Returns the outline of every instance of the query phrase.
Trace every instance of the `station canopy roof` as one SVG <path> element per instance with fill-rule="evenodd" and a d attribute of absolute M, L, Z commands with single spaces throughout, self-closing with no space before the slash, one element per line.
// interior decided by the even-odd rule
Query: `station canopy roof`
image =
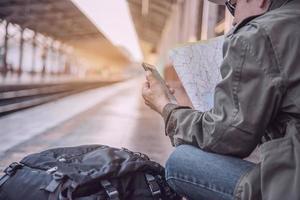
<path fill-rule="evenodd" d="M 94 37 L 96 36 L 101 37 L 101 33 L 97 29 L 77 8 L 71 1 L 67 0 L 0 0 L 0 16 L 3 20 L 3 18 L 12 23 L 15 23 L 19 25 L 24 28 L 28 28 L 33 30 L 63 41 L 85 37 Z"/>
<path fill-rule="evenodd" d="M 138 37 L 139 35 L 140 40 L 150 43 L 154 48 L 158 45 L 160 41 L 161 35 L 172 10 L 172 5 L 178 1 L 176 0 L 149 0 L 147 7 L 147 13 L 143 15 L 142 9 L 143 11 L 143 2 L 148 0 L 128 0 L 131 13 L 137 31 Z"/>
<path fill-rule="evenodd" d="M 23 28 L 27 28 L 66 43 L 78 49 L 78 48 L 87 53 L 86 55 L 98 54 L 93 56 L 94 57 L 101 55 L 101 56 L 109 59 L 128 60 L 119 50 L 119 49 L 111 44 L 88 18 L 69 0 L 0 0 L 0 18 L 12 23 L 17 24 Z"/>
<path fill-rule="evenodd" d="M 19 25 L 24 28 L 28 28 L 35 31 L 59 40 L 65 42 L 77 44 L 79 40 L 87 39 L 97 43 L 96 41 L 105 43 L 106 47 L 109 43 L 103 35 L 87 17 L 73 4 L 71 0 L 0 0 L 0 18 Z M 147 15 L 142 14 L 143 0 L 127 0 L 134 24 L 136 28 L 139 39 L 148 43 L 155 47 L 159 44 L 162 32 L 172 9 L 172 5 L 176 0 L 148 0 L 148 11 Z M 115 50 L 112 46 L 110 49 Z"/>

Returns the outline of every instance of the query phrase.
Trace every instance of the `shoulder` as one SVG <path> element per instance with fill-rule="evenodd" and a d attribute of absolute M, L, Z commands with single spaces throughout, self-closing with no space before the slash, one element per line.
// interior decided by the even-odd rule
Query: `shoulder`
<path fill-rule="evenodd" d="M 260 45 L 266 42 L 269 35 L 266 30 L 264 25 L 260 23 L 259 23 L 254 19 L 247 19 L 241 23 L 234 28 L 232 32 L 232 33 L 227 36 L 227 40 L 232 44 L 233 44 L 237 43 L 246 45 L 245 44 L 253 46 Z"/>
<path fill-rule="evenodd" d="M 300 11 L 292 8 L 292 4 L 288 6 L 270 11 L 262 15 L 253 17 L 246 19 L 234 28 L 231 35 L 231 39 L 236 40 L 242 40 L 251 43 L 248 45 L 256 45 L 262 46 L 263 44 L 270 43 L 274 48 L 281 41 L 287 41 L 291 38 L 295 39 L 295 42 L 299 40 L 298 34 L 300 30 L 300 22 L 299 17 Z M 253 43 L 254 40 L 258 42 Z"/>
<path fill-rule="evenodd" d="M 279 60 L 275 50 L 273 42 L 268 31 L 265 26 L 265 23 L 261 22 L 262 15 L 243 24 L 238 26 L 227 36 L 225 41 L 224 48 L 226 48 L 224 56 L 231 63 L 238 66 L 244 66 L 243 68 L 250 66 L 254 70 L 260 71 L 272 79 L 275 77 L 281 77 L 281 71 L 279 67 Z M 242 63 L 236 61 L 243 59 Z"/>
<path fill-rule="evenodd" d="M 270 33 L 270 24 L 267 23 L 269 17 L 264 15 L 253 17 L 245 20 L 234 28 L 231 33 L 228 34 L 226 38 L 225 45 L 224 45 L 228 50 L 233 48 L 241 52 L 245 52 L 247 57 L 251 57 L 259 61 L 263 59 L 270 58 L 274 59 L 274 63 L 277 58 L 276 53 L 274 49 L 273 39 Z"/>
<path fill-rule="evenodd" d="M 224 58 L 229 55 L 229 57 L 235 56 L 234 60 L 239 58 L 237 57 L 253 57 L 258 59 L 264 57 L 267 52 L 272 52 L 272 45 L 268 34 L 263 26 L 257 23 L 253 23 L 253 21 L 251 21 L 241 25 L 241 24 L 234 28 L 232 32 L 226 36 L 224 44 Z M 272 55 L 269 54 L 269 56 L 274 56 Z"/>

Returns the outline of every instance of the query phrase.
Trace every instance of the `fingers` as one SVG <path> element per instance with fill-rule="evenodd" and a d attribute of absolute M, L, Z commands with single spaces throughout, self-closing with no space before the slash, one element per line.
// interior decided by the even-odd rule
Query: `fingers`
<path fill-rule="evenodd" d="M 146 106 L 147 106 L 151 109 L 154 109 L 153 105 L 148 101 L 146 99 L 144 102 Z"/>
<path fill-rule="evenodd" d="M 145 102 L 144 100 L 145 105 L 150 106 L 150 103 L 149 102 L 145 100 Z"/>
<path fill-rule="evenodd" d="M 171 94 L 175 94 L 175 90 L 173 88 L 169 88 Z"/>
<path fill-rule="evenodd" d="M 147 81 L 143 84 L 142 89 L 142 95 L 145 100 L 145 98 L 146 94 L 147 95 L 150 88 L 149 89 L 149 84 Z"/>
<path fill-rule="evenodd" d="M 142 96 L 146 102 L 146 99 L 148 99 L 151 92 L 150 85 L 151 84 L 147 81 L 145 82 L 144 83 L 142 87 Z"/>
<path fill-rule="evenodd" d="M 148 99 L 149 99 L 149 96 L 151 92 L 150 85 L 151 84 L 147 81 L 145 82 L 144 83 L 142 89 L 142 96 L 144 100 L 145 105 L 152 109 L 152 105 Z"/>
<path fill-rule="evenodd" d="M 149 89 L 150 88 L 150 84 L 147 80 L 145 83 L 144 81 L 143 88 L 144 89 Z"/>
<path fill-rule="evenodd" d="M 152 72 L 150 71 L 146 71 L 146 77 L 149 76 L 153 75 L 152 74 Z"/>
<path fill-rule="evenodd" d="M 152 73 L 153 72 L 147 71 L 146 74 L 146 80 L 151 83 L 151 82 L 155 81 L 155 79 Z"/>
<path fill-rule="evenodd" d="M 168 88 L 171 94 L 175 94 L 175 89 L 171 87 L 167 82 L 166 85 Z"/>

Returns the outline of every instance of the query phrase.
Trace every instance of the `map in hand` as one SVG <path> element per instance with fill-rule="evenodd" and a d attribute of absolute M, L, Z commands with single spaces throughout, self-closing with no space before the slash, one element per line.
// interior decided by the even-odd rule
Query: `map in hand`
<path fill-rule="evenodd" d="M 224 36 L 221 36 L 210 40 L 193 43 L 189 43 L 171 50 L 169 54 L 170 58 L 177 73 L 192 103 L 195 109 L 202 112 L 207 111 L 213 107 L 213 102 L 214 90 L 217 83 L 221 81 L 220 67 L 223 60 L 222 49 L 224 41 Z"/>

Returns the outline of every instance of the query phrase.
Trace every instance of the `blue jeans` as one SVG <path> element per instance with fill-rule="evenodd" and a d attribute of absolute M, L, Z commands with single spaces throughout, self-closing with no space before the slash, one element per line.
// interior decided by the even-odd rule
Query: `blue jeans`
<path fill-rule="evenodd" d="M 205 152 L 198 148 L 188 145 L 182 145 L 177 147 L 168 160 L 166 164 L 166 178 L 169 185 L 179 194 L 190 200 L 232 200 L 235 187 L 240 177 L 253 168 L 255 164 L 238 158 L 216 154 Z"/>

